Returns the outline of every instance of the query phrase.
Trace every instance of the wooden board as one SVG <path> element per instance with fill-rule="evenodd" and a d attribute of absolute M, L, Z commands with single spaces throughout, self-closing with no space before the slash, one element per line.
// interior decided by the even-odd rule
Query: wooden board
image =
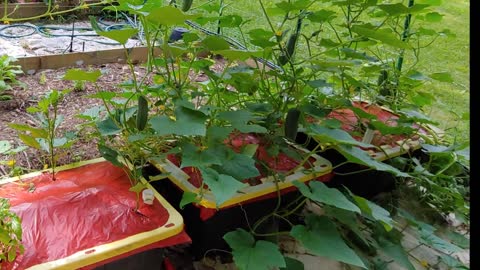
<path fill-rule="evenodd" d="M 12 3 L 7 3 L 7 17 L 12 19 L 27 18 L 36 17 L 44 14 L 48 11 L 48 6 L 42 1 L 38 2 Z M 69 1 L 62 1 L 58 6 L 53 12 L 69 10 L 75 8 L 79 1 L 71 0 Z M 101 11 L 102 6 L 97 6 L 85 10 L 81 9 L 74 12 L 73 13 L 77 15 L 81 15 L 83 13 L 87 14 L 97 13 Z M 4 0 L 0 2 L 0 18 L 3 18 L 5 14 L 5 8 L 4 1 L 8 0 Z M 94 0 L 88 0 L 84 3 L 89 4 L 94 3 L 100 1 Z"/>
<path fill-rule="evenodd" d="M 57 69 L 65 67 L 72 67 L 90 65 L 97 65 L 109 63 L 126 63 L 126 58 L 125 51 L 124 48 L 114 49 L 85 52 L 78 52 L 62 54 L 39 56 L 17 57 L 17 61 L 12 64 L 20 65 L 23 71 L 28 74 L 32 74 L 41 70 L 50 69 Z M 130 60 L 135 64 L 139 63 L 143 63 L 147 61 L 147 47 L 143 46 L 140 46 L 129 49 Z M 246 61 L 240 61 L 239 64 L 246 65 L 256 69 L 255 61 L 252 59 L 247 59 Z M 160 55 L 161 51 L 157 48 L 154 52 L 155 57 L 156 56 Z M 267 66 L 266 70 L 270 70 Z"/>
<path fill-rule="evenodd" d="M 56 69 L 66 67 L 72 67 L 90 65 L 95 65 L 109 63 L 125 63 L 126 59 L 125 51 L 122 47 L 118 49 L 100 50 L 99 51 L 71 53 L 51 55 L 40 56 L 18 57 L 15 64 L 21 66 L 23 71 L 28 74 L 31 74 L 40 70 L 49 69 Z M 147 58 L 147 47 L 135 47 L 128 50 L 129 51 L 130 58 L 134 64 L 146 62 Z M 156 51 L 155 54 L 158 55 L 159 51 Z"/>

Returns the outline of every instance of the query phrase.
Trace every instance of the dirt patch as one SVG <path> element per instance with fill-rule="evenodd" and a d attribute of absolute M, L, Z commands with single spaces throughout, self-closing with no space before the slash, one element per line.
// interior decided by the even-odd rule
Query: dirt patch
<path fill-rule="evenodd" d="M 61 90 L 70 88 L 73 89 L 73 82 L 61 80 L 68 68 L 53 70 L 46 70 L 35 74 L 18 77 L 21 82 L 25 84 L 25 88 L 17 87 L 13 89 L 13 100 L 6 102 L 0 102 L 0 140 L 8 140 L 12 145 L 17 146 L 22 144 L 16 131 L 8 125 L 12 123 L 37 125 L 35 118 L 26 111 L 28 107 L 34 105 L 49 91 L 54 89 Z M 99 91 L 119 91 L 118 84 L 130 77 L 130 72 L 127 66 L 121 64 L 113 63 L 90 68 L 94 69 L 99 68 L 103 74 L 98 81 L 96 87 L 91 83 L 86 82 L 84 90 L 78 91 L 72 91 L 67 94 L 59 106 L 59 114 L 63 115 L 64 119 L 63 123 L 59 126 L 59 135 L 66 131 L 75 131 L 83 121 L 76 116 L 91 107 L 101 105 L 101 100 L 87 97 Z M 81 160 L 85 160 L 99 157 L 95 139 L 89 138 L 88 134 L 79 133 L 80 137 L 72 147 L 60 153 L 58 165 L 62 165 Z M 12 157 L 4 156 L 0 155 L 0 160 L 5 160 L 15 158 L 17 166 L 21 167 L 26 171 L 41 169 L 47 163 L 44 154 L 37 150 L 31 148 Z M 142 65 L 136 65 L 134 70 L 141 76 L 145 75 L 146 70 Z M 4 165 L 0 165 L 0 173 L 5 174 L 10 170 Z M 85 66 L 83 69 L 88 70 Z"/>
<path fill-rule="evenodd" d="M 36 119 L 31 114 L 27 112 L 27 108 L 34 105 L 48 92 L 54 90 L 74 89 L 74 82 L 61 80 L 68 68 L 62 68 L 54 70 L 44 70 L 32 75 L 23 75 L 16 78 L 24 84 L 23 88 L 16 85 L 12 91 L 13 99 L 5 102 L 0 102 L 0 140 L 8 140 L 14 147 L 24 145 L 18 137 L 18 133 L 8 125 L 12 123 L 37 125 Z M 100 99 L 87 97 L 100 91 L 111 91 L 116 92 L 120 91 L 119 84 L 131 78 L 131 72 L 127 64 L 112 63 L 95 66 L 80 66 L 79 68 L 85 70 L 101 70 L 102 74 L 96 84 L 87 82 L 84 89 L 80 91 L 72 91 L 67 94 L 60 104 L 58 113 L 63 115 L 64 119 L 58 130 L 60 135 L 68 131 L 77 131 L 84 121 L 76 116 L 94 106 L 103 105 Z M 59 150 L 58 166 L 82 160 L 86 160 L 100 157 L 97 147 L 97 140 L 85 131 L 81 131 L 78 135 L 78 139 L 71 148 L 64 150 Z M 13 156 L 9 156 L 0 154 L 0 177 L 8 175 L 11 170 L 7 165 L 1 163 L 10 160 L 14 160 L 17 167 L 22 169 L 22 173 L 42 169 L 48 163 L 45 154 L 35 149 L 30 148 Z M 210 69 L 219 73 L 225 66 L 225 59 L 215 57 L 216 62 Z M 146 66 L 139 64 L 134 66 L 137 78 L 142 78 L 147 73 Z M 199 82 L 207 79 L 205 74 L 191 74 L 190 79 Z M 147 76 L 147 85 L 152 81 Z"/>

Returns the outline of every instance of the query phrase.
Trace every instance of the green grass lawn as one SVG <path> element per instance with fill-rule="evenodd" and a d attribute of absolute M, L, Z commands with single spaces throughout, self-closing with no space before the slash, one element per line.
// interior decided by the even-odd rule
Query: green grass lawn
<path fill-rule="evenodd" d="M 470 125 L 470 120 L 460 120 L 462 115 L 469 116 L 470 108 L 470 60 L 469 56 L 470 46 L 470 2 L 465 0 L 460 0 L 456 1 L 443 1 L 438 11 L 444 14 L 443 21 L 433 26 L 439 30 L 447 28 L 456 34 L 456 38 L 442 38 L 424 50 L 418 67 L 423 70 L 435 72 L 443 71 L 451 73 L 454 80 L 454 84 L 439 83 L 433 82 L 425 86 L 430 87 L 433 94 L 438 97 L 438 101 L 431 109 L 431 116 L 439 122 L 439 127 L 444 128 L 451 137 L 458 136 L 459 141 L 469 141 Z"/>
<path fill-rule="evenodd" d="M 434 81 L 428 82 L 424 85 L 422 90 L 429 91 L 438 99 L 432 106 L 428 107 L 425 113 L 438 122 L 438 126 L 447 132 L 448 141 L 458 140 L 460 142 L 468 142 L 470 130 L 469 112 L 470 108 L 470 88 L 469 75 L 470 71 L 469 56 L 470 42 L 469 38 L 470 26 L 470 3 L 466 0 L 457 1 L 443 1 L 441 5 L 436 8 L 438 12 L 444 15 L 441 22 L 428 25 L 428 27 L 440 31 L 447 28 L 457 36 L 455 37 L 440 37 L 431 45 L 421 50 L 420 59 L 415 68 L 425 74 L 437 72 L 449 72 L 452 76 L 455 83 L 442 83 Z M 238 14 L 249 21 L 242 30 L 245 34 L 249 29 L 268 26 L 267 22 L 262 13 L 258 0 L 246 1 L 238 1 L 224 0 L 228 6 L 225 10 L 225 14 Z M 226 29 L 225 34 L 241 40 L 238 31 Z M 281 1 L 263 0 L 265 6 L 270 7 Z M 324 3 L 315 3 L 320 8 Z M 405 63 L 408 64 L 408 58 Z"/>

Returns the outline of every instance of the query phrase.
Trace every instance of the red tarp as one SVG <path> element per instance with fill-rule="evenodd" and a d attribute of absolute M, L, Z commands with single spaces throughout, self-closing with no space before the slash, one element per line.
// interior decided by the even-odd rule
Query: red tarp
<path fill-rule="evenodd" d="M 271 169 L 281 173 L 285 173 L 293 169 L 298 166 L 301 162 L 281 152 L 275 157 L 269 155 L 266 149 L 265 143 L 259 135 L 252 133 L 233 133 L 225 142 L 226 145 L 232 148 L 235 152 L 240 152 L 242 147 L 249 144 L 255 144 L 259 145 L 255 154 L 256 159 L 260 160 Z M 203 181 L 199 170 L 194 167 L 183 167 L 182 169 L 189 177 L 189 182 L 197 188 L 201 187 Z M 196 206 L 200 208 L 200 218 L 205 221 L 215 215 L 218 210 L 217 209 L 205 208 L 196 204 Z M 276 191 L 247 201 L 243 201 L 242 204 L 251 203 L 257 201 L 274 198 L 278 196 Z M 180 167 L 180 158 L 173 154 L 169 154 L 167 158 L 176 166 Z M 315 180 L 325 182 L 330 181 L 334 174 L 329 173 L 316 178 Z M 251 184 L 261 184 L 260 179 L 266 175 L 261 175 L 252 180 L 253 179 L 246 179 L 243 181 Z M 296 187 L 290 187 L 281 190 L 281 194 L 285 194 L 296 190 Z M 314 161 L 314 158 L 310 158 L 310 162 L 306 162 L 303 166 L 308 169 Z M 257 163 L 256 164 L 257 169 L 261 172 L 263 171 L 261 166 Z M 221 209 L 227 209 L 236 205 L 232 205 Z M 204 186 L 208 189 L 208 185 Z"/>
<path fill-rule="evenodd" d="M 52 181 L 51 174 L 47 173 L 38 176 L 7 184 L 0 187 L 0 197 L 9 198 L 12 206 L 11 210 L 19 215 L 22 219 L 23 241 L 26 253 L 18 256 L 14 263 L 7 265 L 1 265 L 7 269 L 24 269 L 34 265 L 64 258 L 76 252 L 125 238 L 136 234 L 153 230 L 163 226 L 168 221 L 169 215 L 166 209 L 156 200 L 153 205 L 146 205 L 140 200 L 140 214 L 134 211 L 137 199 L 136 194 L 130 191 L 131 184 L 124 171 L 108 162 L 100 162 L 56 173 L 56 181 Z M 183 232 L 178 235 L 147 246 L 153 248 L 191 242 L 188 236 Z M 137 253 L 133 251 L 128 254 Z"/>
<path fill-rule="evenodd" d="M 377 105 L 366 103 L 368 102 L 353 102 L 353 106 L 362 110 L 368 113 L 376 116 L 378 120 L 389 126 L 396 127 L 399 116 Z M 350 109 L 335 109 L 326 117 L 330 118 L 334 118 L 342 122 L 342 129 L 350 133 L 357 129 L 359 120 L 357 115 Z M 396 141 L 403 140 L 409 138 L 409 135 L 382 135 L 379 131 L 375 131 L 374 137 L 371 143 L 376 146 L 387 145 L 396 146 Z M 427 132 L 416 124 L 412 124 L 411 128 L 419 128 L 420 133 L 427 134 Z M 361 142 L 363 134 L 361 135 L 352 134 L 352 137 Z M 418 139 L 419 135 L 414 135 L 411 139 Z"/>
<path fill-rule="evenodd" d="M 271 156 L 267 151 L 268 145 L 262 137 L 254 133 L 232 133 L 230 137 L 225 142 L 225 144 L 236 152 L 240 152 L 243 147 L 250 144 L 257 144 L 258 147 L 255 153 L 255 158 L 266 165 L 263 165 L 276 172 L 281 173 L 287 173 L 299 165 L 302 160 L 296 160 L 282 152 L 281 152 L 276 156 Z M 189 175 L 189 181 L 194 187 L 201 188 L 203 180 L 199 170 L 197 168 L 188 166 L 181 168 L 185 173 Z M 261 174 L 253 179 L 244 179 L 244 182 L 254 186 L 262 183 L 261 178 L 266 177 L 261 164 L 257 163 L 255 165 Z M 175 154 L 168 154 L 167 159 L 180 168 L 181 163 L 181 159 Z M 315 159 L 311 157 L 308 162 L 303 165 L 306 169 L 310 168 Z M 323 181 L 327 181 L 329 180 L 319 176 L 318 180 Z M 295 152 L 295 148 L 290 148 Z M 205 188 L 209 188 L 206 184 Z"/>

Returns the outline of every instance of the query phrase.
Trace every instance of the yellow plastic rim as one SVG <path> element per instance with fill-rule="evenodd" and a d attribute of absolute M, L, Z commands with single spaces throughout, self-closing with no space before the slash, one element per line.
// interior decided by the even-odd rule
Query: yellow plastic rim
<path fill-rule="evenodd" d="M 203 198 L 200 200 L 199 205 L 206 208 L 215 209 L 228 207 L 237 204 L 269 194 L 278 190 L 282 190 L 293 186 L 293 181 L 305 182 L 328 174 L 332 172 L 332 164 L 327 160 L 317 155 L 311 155 L 315 160 L 311 169 L 307 170 L 300 168 L 293 173 L 285 177 L 284 181 L 277 181 L 275 182 L 273 177 L 266 177 L 261 179 L 262 184 L 252 186 L 248 186 L 239 190 L 236 195 L 220 205 L 217 206 L 214 196 L 210 191 L 204 190 Z M 194 186 L 188 181 L 189 176 L 173 163 L 168 160 L 158 161 L 160 160 L 150 160 L 150 163 L 162 172 L 169 174 L 168 178 L 177 186 L 182 190 L 199 194 L 200 193 L 200 189 Z M 299 147 L 298 148 L 304 151 L 307 151 Z"/>

